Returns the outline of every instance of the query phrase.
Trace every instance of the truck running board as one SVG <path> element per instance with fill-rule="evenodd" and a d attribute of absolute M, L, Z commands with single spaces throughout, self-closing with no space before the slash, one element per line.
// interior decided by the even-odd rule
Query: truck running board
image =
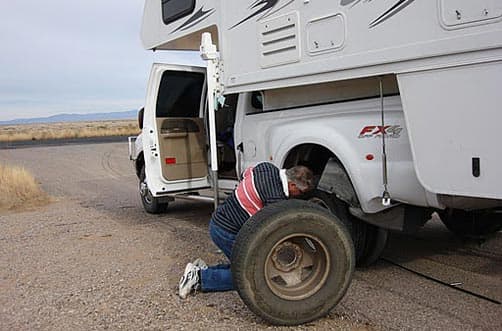
<path fill-rule="evenodd" d="M 178 194 L 174 195 L 170 195 L 171 198 L 178 199 L 190 200 L 197 201 L 214 202 L 214 197 L 204 196 L 193 194 Z"/>

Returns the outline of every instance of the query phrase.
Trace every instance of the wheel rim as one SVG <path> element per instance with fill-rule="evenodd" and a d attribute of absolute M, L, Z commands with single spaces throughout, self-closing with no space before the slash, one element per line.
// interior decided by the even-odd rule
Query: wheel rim
<path fill-rule="evenodd" d="M 318 237 L 308 234 L 301 233 L 291 235 L 280 240 L 275 245 L 268 254 L 265 264 L 265 274 L 266 282 L 269 288 L 274 294 L 283 299 L 290 300 L 301 300 L 310 297 L 322 288 L 325 283 L 329 273 L 330 267 L 329 253 L 326 247 Z"/>
<path fill-rule="evenodd" d="M 150 204 L 152 204 L 153 200 L 153 198 L 149 189 L 146 183 L 146 180 L 143 180 L 140 184 L 140 194 L 145 203 Z"/>

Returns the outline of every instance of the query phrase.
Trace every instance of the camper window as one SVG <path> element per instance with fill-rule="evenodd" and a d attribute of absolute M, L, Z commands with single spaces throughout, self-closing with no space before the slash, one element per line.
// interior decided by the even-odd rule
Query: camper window
<path fill-rule="evenodd" d="M 180 18 L 189 14 L 194 11 L 195 5 L 195 0 L 162 0 L 162 15 L 164 23 L 168 24 Z"/>
<path fill-rule="evenodd" d="M 165 71 L 162 76 L 158 94 L 156 112 L 156 117 L 199 117 L 200 106 L 205 77 L 203 73 L 189 72 Z"/>

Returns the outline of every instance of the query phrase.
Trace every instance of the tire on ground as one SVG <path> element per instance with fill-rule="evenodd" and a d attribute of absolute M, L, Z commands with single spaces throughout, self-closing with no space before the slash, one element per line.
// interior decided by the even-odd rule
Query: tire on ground
<path fill-rule="evenodd" d="M 152 214 L 158 214 L 166 212 L 168 206 L 168 202 L 160 202 L 158 198 L 153 197 L 153 196 L 147 185 L 146 180 L 145 167 L 143 166 L 140 172 L 139 181 L 139 191 L 142 204 L 146 212 Z"/>
<path fill-rule="evenodd" d="M 280 325 L 295 325 L 305 323 L 326 315 L 343 297 L 350 283 L 355 265 L 354 247 L 349 233 L 345 225 L 335 216 L 324 209 L 309 202 L 298 200 L 288 200 L 266 206 L 247 221 L 239 232 L 233 249 L 232 262 L 232 270 L 234 285 L 245 304 L 256 314 L 270 323 Z"/>
<path fill-rule="evenodd" d="M 386 246 L 388 238 L 388 230 L 357 220 L 362 223 L 366 226 L 366 230 L 365 241 L 361 251 L 358 252 L 357 265 L 359 267 L 367 267 L 375 263 L 379 258 L 382 254 Z"/>
<path fill-rule="evenodd" d="M 386 246 L 388 237 L 388 230 L 363 222 L 350 214 L 346 203 L 338 199 L 334 195 L 318 190 L 314 190 L 305 198 L 308 200 L 329 210 L 339 218 L 347 227 L 352 237 L 354 243 L 356 258 L 356 266 L 361 267 L 366 267 L 376 262 L 381 255 Z"/>
<path fill-rule="evenodd" d="M 502 214 L 500 210 L 480 211 L 470 211 L 472 212 L 456 209 L 449 209 L 438 213 L 442 222 L 450 231 L 458 236 L 468 238 L 483 238 L 502 230 Z"/>

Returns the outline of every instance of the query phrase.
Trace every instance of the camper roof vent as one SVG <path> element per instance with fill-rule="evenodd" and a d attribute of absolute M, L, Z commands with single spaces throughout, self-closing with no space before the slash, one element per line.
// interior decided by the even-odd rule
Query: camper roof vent
<path fill-rule="evenodd" d="M 261 67 L 263 68 L 296 62 L 300 60 L 299 35 L 299 16 L 297 12 L 294 12 L 289 14 L 280 16 L 260 23 L 258 28 L 259 30 L 259 48 L 261 56 Z"/>

